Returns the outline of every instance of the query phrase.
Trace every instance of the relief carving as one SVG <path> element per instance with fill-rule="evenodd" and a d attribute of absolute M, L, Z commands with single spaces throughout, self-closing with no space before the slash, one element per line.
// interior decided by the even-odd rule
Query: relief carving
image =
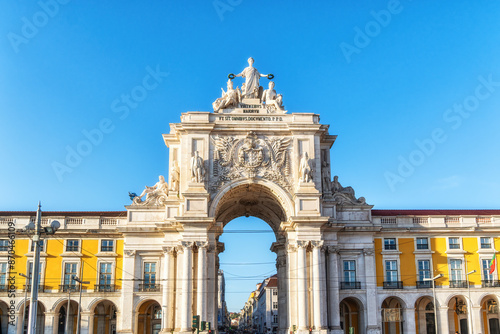
<path fill-rule="evenodd" d="M 274 182 L 291 192 L 290 170 L 287 149 L 291 142 L 291 138 L 279 138 L 275 137 L 271 138 L 260 138 L 253 132 L 249 132 L 245 138 L 221 137 L 211 138 L 214 145 L 214 174 L 210 184 L 210 192 L 216 192 L 222 185 L 236 179 L 244 177 L 252 178 L 261 177 Z"/>

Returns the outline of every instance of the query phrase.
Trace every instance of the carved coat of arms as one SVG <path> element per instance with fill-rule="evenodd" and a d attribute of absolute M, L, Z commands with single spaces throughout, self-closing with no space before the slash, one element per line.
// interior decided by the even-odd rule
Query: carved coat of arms
<path fill-rule="evenodd" d="M 250 178 L 261 177 L 275 182 L 284 188 L 290 190 L 292 189 L 290 179 L 290 168 L 287 156 L 287 149 L 291 142 L 291 138 L 259 138 L 254 132 L 250 132 L 246 137 L 240 139 L 232 137 L 216 137 L 212 139 L 214 144 L 214 173 L 210 187 L 210 192 L 215 192 L 219 187 L 228 182 L 242 177 L 246 177 Z"/>

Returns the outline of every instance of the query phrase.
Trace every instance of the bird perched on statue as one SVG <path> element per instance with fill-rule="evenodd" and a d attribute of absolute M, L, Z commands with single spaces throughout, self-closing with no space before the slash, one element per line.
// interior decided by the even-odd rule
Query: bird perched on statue
<path fill-rule="evenodd" d="M 134 193 L 129 192 L 129 196 L 132 201 L 133 201 L 136 196 L 137 198 L 137 194 L 135 193 Z"/>

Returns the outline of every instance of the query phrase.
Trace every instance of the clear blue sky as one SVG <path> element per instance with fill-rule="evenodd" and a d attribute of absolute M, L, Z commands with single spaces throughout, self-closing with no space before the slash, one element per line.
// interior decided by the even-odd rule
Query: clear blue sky
<path fill-rule="evenodd" d="M 261 72 L 275 74 L 276 90 L 284 95 L 284 103 L 288 111 L 320 113 L 322 123 L 330 124 L 330 133 L 339 135 L 332 151 L 332 171 L 344 186 L 351 186 L 377 208 L 499 208 L 500 120 L 500 3 L 491 1 L 438 2 L 434 1 L 321 1 L 317 2 L 216 0 L 212 1 L 129 1 L 123 2 L 73 1 L 55 6 L 26 1 L 4 1 L 0 15 L 0 210 L 35 210 L 40 199 L 44 210 L 122 210 L 129 202 L 128 191 L 141 191 L 145 184 L 154 184 L 159 174 L 167 174 L 167 151 L 160 134 L 169 132 L 169 123 L 180 121 L 180 113 L 187 111 L 208 111 L 226 83 L 226 74 L 242 71 L 249 56 L 255 57 L 255 65 Z M 53 165 L 66 164 L 67 149 L 74 149 L 86 139 L 84 133 L 100 127 L 109 130 L 88 149 L 92 151 L 58 177 Z M 158 83 L 135 105 L 128 107 L 120 99 L 142 84 L 149 71 L 159 71 Z M 423 153 L 415 141 L 427 144 Z M 264 258 L 252 262 L 270 262 Z"/>

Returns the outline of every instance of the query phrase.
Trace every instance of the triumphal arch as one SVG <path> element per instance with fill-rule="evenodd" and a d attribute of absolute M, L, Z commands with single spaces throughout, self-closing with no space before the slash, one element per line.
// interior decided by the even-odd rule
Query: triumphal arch
<path fill-rule="evenodd" d="M 123 267 L 136 269 L 124 273 L 122 290 L 123 306 L 118 327 L 120 332 L 135 331 L 133 315 L 146 296 L 134 293 L 133 277 L 141 276 L 142 262 L 161 256 L 161 279 L 162 332 L 191 333 L 192 315 L 200 315 L 202 321 L 217 323 L 217 290 L 218 254 L 224 250 L 224 245 L 217 241 L 227 223 L 238 216 L 255 216 L 267 222 L 276 234 L 276 241 L 270 249 L 277 254 L 279 304 L 279 333 L 325 333 L 341 333 L 339 305 L 341 299 L 338 272 L 341 255 L 340 248 L 361 258 L 363 265 L 361 274 L 375 272 L 371 208 L 362 197 L 357 198 L 352 187 L 342 187 L 337 177 L 331 178 L 330 150 L 337 137 L 329 133 L 329 126 L 320 123 L 319 114 L 288 112 L 285 107 L 286 99 L 276 91 L 272 74 L 259 74 L 250 57 L 248 66 L 239 74 L 228 74 L 227 90 L 222 89 L 222 96 L 213 102 L 213 111 L 183 112 L 180 123 L 170 124 L 170 133 L 162 135 L 169 152 L 168 178 L 160 176 L 158 182 L 138 195 L 131 194 L 132 204 L 128 206 L 127 226 L 122 229 L 125 241 Z M 361 320 L 364 332 L 378 332 L 375 277 L 371 274 L 366 276 L 366 288 L 357 297 L 368 310 Z"/>

